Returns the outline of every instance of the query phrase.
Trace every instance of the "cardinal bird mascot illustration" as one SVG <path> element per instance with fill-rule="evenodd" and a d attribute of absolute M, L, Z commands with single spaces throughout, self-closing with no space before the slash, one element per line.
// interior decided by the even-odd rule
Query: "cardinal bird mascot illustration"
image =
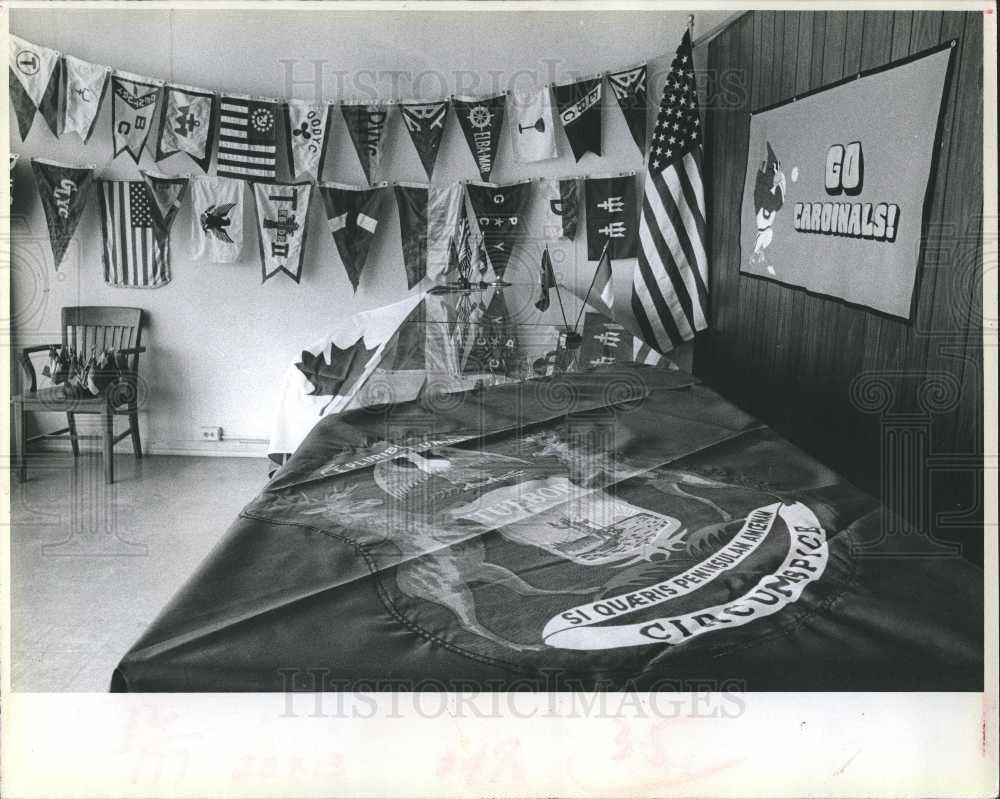
<path fill-rule="evenodd" d="M 777 214 L 783 205 L 786 192 L 786 179 L 780 163 L 769 142 L 766 142 L 766 158 L 757 172 L 754 193 L 754 204 L 756 215 L 756 226 L 757 230 L 752 261 L 759 262 L 766 260 L 763 251 L 770 245 L 773 235 L 772 225 Z"/>

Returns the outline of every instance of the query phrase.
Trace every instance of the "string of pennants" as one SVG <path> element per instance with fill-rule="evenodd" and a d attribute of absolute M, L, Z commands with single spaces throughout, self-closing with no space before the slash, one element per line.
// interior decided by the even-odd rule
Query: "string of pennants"
<path fill-rule="evenodd" d="M 172 177 L 140 169 L 141 180 L 117 181 L 95 180 L 94 168 L 32 159 L 58 268 L 94 183 L 99 186 L 104 242 L 104 273 L 108 284 L 126 287 L 158 287 L 170 281 L 169 231 L 190 186 L 192 204 L 191 256 L 216 262 L 236 261 L 242 246 L 243 181 L 250 183 L 257 220 L 263 280 L 283 272 L 298 283 L 301 273 L 307 219 L 315 187 L 322 198 L 330 230 L 355 291 L 381 216 L 382 198 L 391 184 L 378 180 L 385 132 L 391 109 L 396 106 L 430 180 L 451 109 L 455 113 L 481 179 L 444 186 L 391 183 L 399 211 L 405 270 L 411 288 L 425 276 L 436 278 L 454 268 L 459 250 L 472 252 L 482 273 L 489 268 L 501 279 L 519 234 L 532 180 L 501 186 L 490 182 L 508 104 L 507 92 L 486 98 L 456 96 L 438 101 L 403 100 L 376 104 L 323 104 L 221 94 L 93 64 L 11 36 L 10 95 L 22 140 L 28 135 L 38 113 L 56 137 L 70 131 L 86 143 L 92 136 L 102 103 L 111 90 L 113 158 L 126 152 L 138 165 L 143 148 L 151 145 L 157 162 L 182 151 L 206 174 L 216 149 L 216 175 Z M 513 96 L 509 120 L 515 159 L 522 164 L 557 158 L 554 117 L 558 115 L 577 162 L 588 152 L 601 155 L 603 78 L 608 80 L 640 153 L 644 150 L 646 122 L 646 64 L 566 84 L 546 86 Z M 609 240 L 613 242 L 611 257 L 635 257 L 637 218 L 634 180 L 623 175 L 609 178 L 546 179 L 546 237 L 571 239 L 576 235 L 583 199 L 587 205 L 588 258 L 597 260 Z M 365 187 L 320 182 L 334 112 L 338 106 L 369 185 Z M 284 147 L 292 182 L 277 180 L 278 147 Z M 479 229 L 477 246 L 468 241 L 467 199 Z M 279 142 L 279 116 L 285 124 L 285 142 Z"/>

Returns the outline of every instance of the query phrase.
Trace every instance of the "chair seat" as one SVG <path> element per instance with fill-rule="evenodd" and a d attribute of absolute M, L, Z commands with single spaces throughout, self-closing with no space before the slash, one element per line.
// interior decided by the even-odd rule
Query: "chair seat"
<path fill-rule="evenodd" d="M 44 388 L 34 392 L 28 392 L 12 397 L 13 403 L 22 403 L 25 409 L 43 410 L 57 412 L 100 413 L 105 407 L 107 402 L 105 394 L 94 396 L 87 393 L 80 393 L 72 388 L 62 385 L 58 385 Z"/>

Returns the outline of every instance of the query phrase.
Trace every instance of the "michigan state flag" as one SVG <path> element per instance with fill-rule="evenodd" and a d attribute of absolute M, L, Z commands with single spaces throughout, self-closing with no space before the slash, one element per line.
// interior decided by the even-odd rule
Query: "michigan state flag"
<path fill-rule="evenodd" d="M 407 279 L 408 288 L 412 288 L 423 279 L 427 272 L 427 246 L 429 189 L 428 185 L 409 183 L 395 183 L 394 189 L 399 215 L 404 263 Z"/>
<path fill-rule="evenodd" d="M 513 184 L 501 185 L 469 182 L 466 187 L 490 264 L 497 278 L 502 279 L 508 265 L 512 252 L 526 225 L 524 214 L 532 183 L 530 179 Z"/>
<path fill-rule="evenodd" d="M 61 135 L 64 108 L 61 104 L 62 93 L 63 65 L 59 53 L 52 49 L 35 45 L 15 35 L 10 35 L 10 76 L 9 83 L 10 101 L 17 117 L 19 132 L 23 141 L 28 136 L 35 117 L 36 111 L 40 111 L 53 135 Z"/>
<path fill-rule="evenodd" d="M 70 55 L 64 55 L 63 60 L 65 75 L 65 106 L 64 131 L 76 133 L 84 143 L 88 142 L 93 132 L 106 93 L 111 71 L 109 67 L 87 62 Z"/>
<path fill-rule="evenodd" d="M 389 110 L 387 106 L 373 105 L 343 105 L 342 112 L 351 139 L 369 185 L 375 181 L 382 154 L 382 146 Z"/>
<path fill-rule="evenodd" d="M 263 283 L 281 271 L 299 283 L 305 247 L 306 228 L 312 189 L 312 183 L 280 184 L 265 184 L 253 183 L 253 189 L 259 234 L 259 241 Z"/>
<path fill-rule="evenodd" d="M 195 88 L 173 84 L 165 87 L 160 117 L 160 135 L 157 143 L 155 160 L 160 161 L 178 152 L 186 153 L 203 171 L 207 173 L 211 156 L 212 132 L 215 127 L 218 104 L 216 94 Z"/>
<path fill-rule="evenodd" d="M 289 169 L 294 179 L 300 178 L 316 180 L 321 179 L 327 142 L 330 126 L 330 108 L 325 105 L 309 103 L 297 100 L 288 100 L 285 107 Z"/>
<path fill-rule="evenodd" d="M 367 258 L 371 242 L 379 226 L 380 208 L 385 187 L 361 188 L 338 183 L 321 183 L 318 188 L 324 203 L 328 225 L 352 286 L 356 292 Z"/>
<path fill-rule="evenodd" d="M 479 99 L 459 97 L 453 98 L 454 108 L 462 130 L 475 161 L 482 181 L 488 181 L 497 156 L 500 134 L 503 125 L 506 95 L 501 94 L 493 97 Z"/>
<path fill-rule="evenodd" d="M 400 110 L 404 123 L 427 175 L 428 179 L 431 179 L 436 160 L 447 122 L 449 102 L 446 100 L 432 103 L 412 102 L 400 102 Z"/>
<path fill-rule="evenodd" d="M 48 227 L 55 268 L 58 269 L 84 209 L 93 183 L 93 167 L 80 167 L 43 159 L 33 158 L 32 167 Z"/>
<path fill-rule="evenodd" d="M 596 78 L 553 87 L 561 121 L 577 162 L 588 151 L 600 156 L 602 148 L 602 78 Z"/>
<path fill-rule="evenodd" d="M 636 67 L 608 74 L 608 81 L 625 118 L 631 134 L 641 153 L 645 151 L 645 140 L 647 119 L 647 91 L 646 87 L 647 65 L 643 64 Z"/>
<path fill-rule="evenodd" d="M 153 126 L 157 104 L 162 90 L 162 82 L 122 72 L 115 71 L 112 75 L 111 81 L 113 101 L 112 108 L 113 158 L 126 151 L 138 165 L 142 150 Z"/>
<path fill-rule="evenodd" d="M 192 206 L 190 248 L 191 259 L 218 263 L 232 263 L 239 259 L 243 241 L 244 180 L 214 176 L 200 176 L 192 179 L 191 202 Z"/>
<path fill-rule="evenodd" d="M 606 244 L 610 241 L 609 258 L 616 259 L 636 257 L 638 241 L 638 219 L 634 176 L 627 175 L 613 178 L 589 178 L 585 180 L 586 219 L 588 260 L 594 261 L 600 258 Z"/>

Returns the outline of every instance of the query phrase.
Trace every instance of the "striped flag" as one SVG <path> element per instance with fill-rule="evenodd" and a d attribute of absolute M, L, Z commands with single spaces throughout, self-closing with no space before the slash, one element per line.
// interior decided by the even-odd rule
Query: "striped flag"
<path fill-rule="evenodd" d="M 690 34 L 686 31 L 673 61 L 666 81 L 650 148 L 639 227 L 639 253 L 633 280 L 631 306 L 645 341 L 660 352 L 668 351 L 706 327 L 707 289 L 707 258 L 705 248 L 705 205 L 701 173 L 701 138 Z"/>
<path fill-rule="evenodd" d="M 102 213 L 103 253 L 105 282 L 111 286 L 127 288 L 155 288 L 170 282 L 169 229 L 157 223 L 157 214 L 147 183 L 140 181 L 99 181 Z"/>
<path fill-rule="evenodd" d="M 613 309 L 613 279 L 610 256 L 610 247 L 606 245 L 596 270 L 593 288 L 593 294 L 607 310 Z"/>
<path fill-rule="evenodd" d="M 259 182 L 274 182 L 276 178 L 277 129 L 276 125 L 277 103 L 234 97 L 225 97 L 221 99 L 217 164 L 217 176 L 235 178 Z"/>

